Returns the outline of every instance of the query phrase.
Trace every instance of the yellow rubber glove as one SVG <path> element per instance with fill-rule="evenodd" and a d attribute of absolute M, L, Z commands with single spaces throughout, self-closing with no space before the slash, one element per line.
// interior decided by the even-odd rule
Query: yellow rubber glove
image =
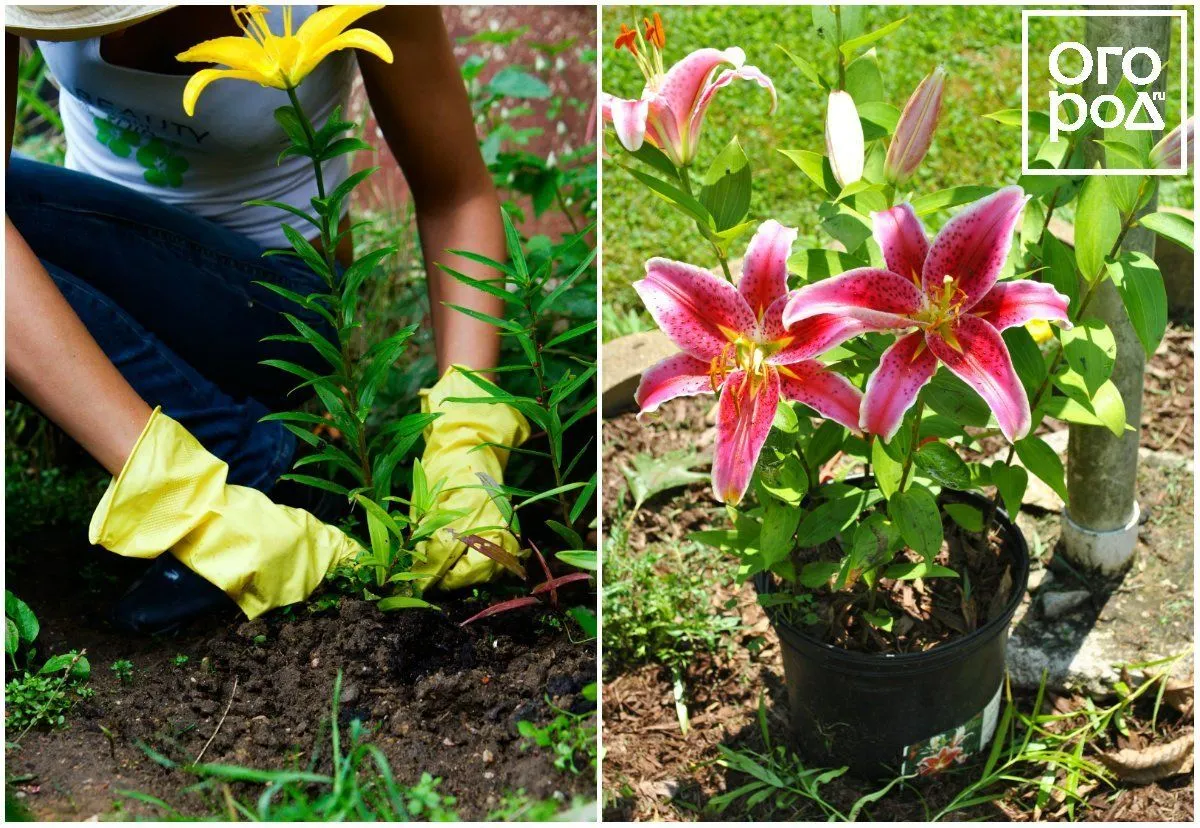
<path fill-rule="evenodd" d="M 509 452 L 495 446 L 482 446 L 485 442 L 517 448 L 529 437 L 530 427 L 524 416 L 506 404 L 448 402 L 449 398 L 478 398 L 487 393 L 452 366 L 433 387 L 420 392 L 423 413 L 441 413 L 424 431 L 426 447 L 421 462 L 431 489 L 442 480 L 442 489 L 435 506 L 447 510 L 462 510 L 468 513 L 417 547 L 426 559 L 414 564 L 413 571 L 430 576 L 417 582 L 422 589 L 434 587 L 449 590 L 487 581 L 496 576 L 501 567 L 489 558 L 455 540 L 449 528 L 462 533 L 477 527 L 505 525 L 501 513 L 482 486 L 476 473 L 483 472 L 501 484 Z M 512 554 L 519 555 L 519 544 L 510 532 L 502 530 L 483 531 L 483 537 L 496 543 Z"/>
<path fill-rule="evenodd" d="M 357 555 L 361 548 L 352 539 L 303 510 L 276 504 L 256 489 L 226 484 L 228 465 L 207 451 L 185 428 L 156 408 L 119 475 L 112 481 L 90 521 L 89 540 L 125 557 L 153 558 L 170 549 L 183 564 L 224 591 L 252 619 L 273 608 L 305 600 L 333 566 Z"/>

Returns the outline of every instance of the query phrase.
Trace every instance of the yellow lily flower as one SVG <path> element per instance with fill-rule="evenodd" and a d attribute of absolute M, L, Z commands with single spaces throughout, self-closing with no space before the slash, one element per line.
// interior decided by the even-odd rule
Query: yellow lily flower
<path fill-rule="evenodd" d="M 226 78 L 253 81 L 265 87 L 280 89 L 295 88 L 329 54 L 343 49 L 354 48 L 369 52 L 388 63 L 392 62 L 393 54 L 386 42 L 376 34 L 361 28 L 346 30 L 348 26 L 370 12 L 382 9 L 382 5 L 340 5 L 324 8 L 309 16 L 294 34 L 292 30 L 292 8 L 284 7 L 284 34 L 278 35 L 271 32 L 266 22 L 267 8 L 259 5 L 234 8 L 233 15 L 245 36 L 228 36 L 205 41 L 178 55 L 178 61 L 218 64 L 227 68 L 201 70 L 191 77 L 185 88 L 183 102 L 186 113 L 192 117 L 199 95 L 211 82 Z"/>

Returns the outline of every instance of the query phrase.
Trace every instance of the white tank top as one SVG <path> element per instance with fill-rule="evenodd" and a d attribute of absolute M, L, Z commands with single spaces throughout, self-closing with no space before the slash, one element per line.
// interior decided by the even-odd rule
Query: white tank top
<path fill-rule="evenodd" d="M 59 106 L 64 125 L 67 167 L 112 181 L 202 216 L 250 238 L 266 248 L 290 247 L 279 225 L 285 222 L 307 237 L 313 234 L 312 225 L 277 208 L 245 206 L 249 199 L 273 199 L 311 212 L 310 199 L 318 194 L 309 158 L 288 157 L 276 162 L 287 141 L 274 118 L 274 110 L 289 103 L 286 92 L 240 80 L 224 79 L 214 82 L 201 94 L 193 118 L 183 111 L 182 94 L 189 76 L 160 74 L 111 65 L 101 57 L 99 37 L 75 42 L 38 43 L 61 90 Z M 343 50 L 324 60 L 299 87 L 298 96 L 306 113 L 318 126 L 349 97 L 355 63 L 352 51 Z M 348 155 L 327 161 L 323 173 L 328 193 L 348 175 Z M 296 27 L 317 9 L 316 5 L 293 7 Z M 273 6 L 268 17 L 273 31 L 282 32 L 282 9 Z"/>

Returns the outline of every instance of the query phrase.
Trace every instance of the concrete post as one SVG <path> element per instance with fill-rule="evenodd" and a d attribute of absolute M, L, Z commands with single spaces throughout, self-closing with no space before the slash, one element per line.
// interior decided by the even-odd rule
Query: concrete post
<path fill-rule="evenodd" d="M 1140 512 L 1136 498 L 1136 483 L 1145 362 L 1145 354 L 1117 292 L 1109 281 L 1100 286 L 1086 316 L 1102 320 L 1112 329 L 1117 345 L 1117 355 L 1111 378 L 1121 394 L 1125 406 L 1127 423 L 1134 428 L 1118 439 L 1103 427 L 1070 425 L 1068 449 L 1068 484 L 1070 503 L 1063 517 L 1062 536 L 1067 557 L 1087 568 L 1110 574 L 1120 572 L 1130 563 L 1137 541 Z M 1171 18 L 1150 16 L 1086 17 L 1085 43 L 1093 55 L 1100 46 L 1124 47 L 1147 46 L 1156 50 L 1166 65 L 1170 46 Z M 1154 255 L 1155 234 L 1137 227 L 1126 235 L 1122 249 Z M 1090 101 L 1096 95 L 1116 89 L 1122 75 L 1110 72 L 1104 89 L 1096 81 L 1096 71 L 1085 84 L 1084 97 Z M 1101 155 L 1102 147 L 1089 144 L 1089 164 Z M 1157 91 L 1165 90 L 1166 70 L 1154 84 Z M 1147 67 L 1134 63 L 1138 74 L 1147 74 Z M 1153 211 L 1156 204 L 1152 201 L 1145 210 Z"/>

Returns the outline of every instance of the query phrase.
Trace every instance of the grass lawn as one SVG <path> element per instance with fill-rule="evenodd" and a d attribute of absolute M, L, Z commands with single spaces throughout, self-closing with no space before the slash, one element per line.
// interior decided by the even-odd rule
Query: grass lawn
<path fill-rule="evenodd" d="M 667 65 L 695 48 L 741 46 L 748 59 L 774 80 L 779 96 L 778 110 L 768 118 L 769 95 L 755 84 L 741 81 L 722 90 L 709 109 L 696 170 L 702 172 L 731 137 L 738 136 L 755 170 L 750 219 L 773 218 L 800 229 L 799 247 L 818 244 L 816 209 L 820 199 L 814 184 L 776 149 L 823 150 L 825 94 L 794 66 L 778 45 L 813 62 L 829 75 L 836 64 L 832 47 L 819 37 L 807 7 L 659 7 L 667 27 Z M 1020 130 L 983 118 L 983 114 L 1021 106 L 1021 7 L 985 6 L 863 6 L 865 30 L 870 31 L 908 14 L 907 23 L 877 44 L 886 101 L 900 108 L 922 77 L 940 63 L 949 72 L 942 118 L 934 143 L 911 187 L 921 193 L 963 184 L 1004 185 L 1020 176 Z M 604 137 L 610 158 L 604 166 L 604 333 L 606 340 L 650 325 L 630 284 L 641 276 L 645 259 L 658 255 L 715 267 L 715 260 L 692 226 L 614 163 L 623 153 L 609 129 Z M 621 24 L 639 22 L 653 7 L 607 7 L 604 11 L 603 89 L 611 94 L 634 98 L 644 82 L 631 55 L 610 48 Z M 1037 39 L 1083 39 L 1082 26 L 1068 18 L 1038 21 Z M 1191 179 L 1166 179 L 1162 202 L 1191 207 Z M 1178 118 L 1178 78 L 1168 91 L 1167 123 Z M 748 235 L 731 252 L 740 257 Z"/>

